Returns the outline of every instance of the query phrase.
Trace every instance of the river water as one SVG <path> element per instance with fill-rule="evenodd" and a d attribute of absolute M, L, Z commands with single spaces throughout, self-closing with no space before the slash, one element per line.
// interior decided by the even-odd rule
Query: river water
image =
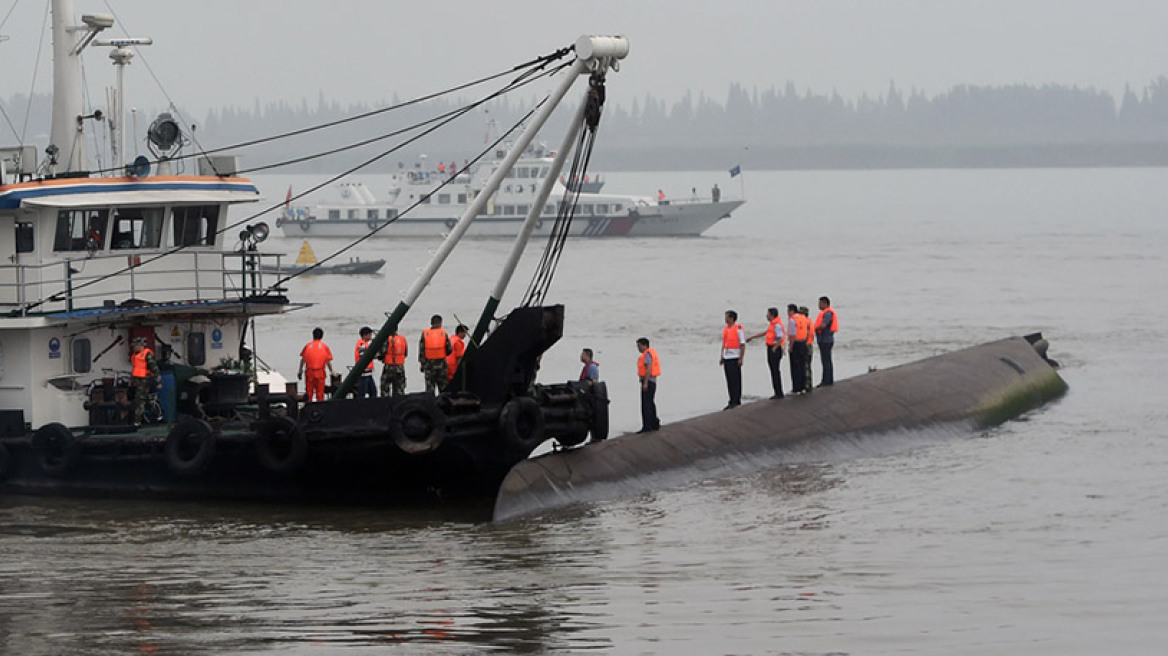
<path fill-rule="evenodd" d="M 821 461 L 493 525 L 481 507 L 394 511 L 7 497 L 0 500 L 0 654 L 373 654 L 396 653 L 827 654 L 1041 654 L 1162 653 L 1168 638 L 1167 382 L 1168 169 L 1075 169 L 822 172 L 751 172 L 730 181 L 725 173 L 608 174 L 608 190 L 686 197 L 717 182 L 729 198 L 745 192 L 749 203 L 700 239 L 573 240 L 564 256 L 549 299 L 568 305 L 565 338 L 541 363 L 544 380 L 576 378 L 580 347 L 593 347 L 610 390 L 614 433 L 639 428 L 634 339 L 649 336 L 664 362 L 657 400 L 664 422 L 717 410 L 727 401 L 717 357 L 722 311 L 737 308 L 748 331 L 762 330 L 766 307 L 830 296 L 841 318 L 835 355 L 837 379 L 1002 337 L 1042 330 L 1071 390 L 1062 400 L 981 435 L 929 430 L 825 450 Z M 321 326 L 339 358 L 346 358 L 360 324 L 379 325 L 437 244 L 381 240 L 354 253 L 389 260 L 382 277 L 296 279 L 289 294 L 314 306 L 261 325 L 259 355 L 290 377 L 312 326 Z M 414 336 L 433 312 L 474 323 L 509 245 L 502 241 L 476 241 L 458 250 L 402 326 Z M 749 401 L 769 395 L 763 358 L 748 349 L 744 387 Z M 266 196 L 282 200 L 288 184 L 306 188 L 310 178 L 260 178 Z M 536 259 L 528 256 L 504 305 L 517 302 Z M 264 247 L 296 254 L 300 240 L 275 238 Z M 341 244 L 320 240 L 312 244 L 321 257 Z M 410 389 L 421 388 L 421 375 L 410 371 Z"/>

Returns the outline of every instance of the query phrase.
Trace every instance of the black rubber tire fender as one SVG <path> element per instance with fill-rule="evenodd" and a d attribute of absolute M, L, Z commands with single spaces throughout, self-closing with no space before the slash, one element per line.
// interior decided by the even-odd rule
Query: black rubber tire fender
<path fill-rule="evenodd" d="M 499 428 L 503 441 L 516 452 L 526 456 L 545 440 L 545 419 L 541 408 L 537 401 L 530 397 L 517 397 L 507 402 L 499 413 Z"/>
<path fill-rule="evenodd" d="M 592 384 L 592 393 L 593 413 L 589 428 L 591 441 L 600 441 L 606 439 L 609 433 L 609 400 L 605 382 L 597 381 Z"/>
<path fill-rule="evenodd" d="M 286 416 L 275 416 L 258 427 L 255 440 L 256 454 L 261 464 L 270 471 L 281 473 L 289 473 L 297 471 L 303 466 L 307 458 L 309 447 L 305 434 L 295 420 Z"/>
<path fill-rule="evenodd" d="M 300 229 L 304 232 L 308 232 L 310 228 L 309 221 L 306 219 L 302 219 L 298 222 Z"/>
<path fill-rule="evenodd" d="M 203 472 L 214 457 L 216 449 L 216 437 L 212 428 L 207 422 L 191 416 L 183 416 L 168 433 L 165 443 L 165 458 L 168 468 L 174 473 L 187 476 L 194 476 Z"/>
<path fill-rule="evenodd" d="M 389 421 L 389 432 L 395 444 L 406 453 L 417 454 L 430 452 L 438 448 L 444 440 L 446 428 L 446 416 L 432 398 L 424 399 L 414 398 L 405 400 L 395 406 Z"/>
<path fill-rule="evenodd" d="M 79 440 L 70 429 L 62 424 L 54 422 L 45 425 L 37 429 L 33 434 L 32 441 L 33 448 L 39 453 L 38 460 L 41 469 L 46 475 L 56 478 L 64 477 L 73 472 L 79 463 L 81 457 Z"/>

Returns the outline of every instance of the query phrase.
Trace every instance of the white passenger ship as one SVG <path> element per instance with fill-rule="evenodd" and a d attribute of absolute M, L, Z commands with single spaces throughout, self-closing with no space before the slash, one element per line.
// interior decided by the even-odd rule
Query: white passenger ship
<path fill-rule="evenodd" d="M 287 208 L 277 223 L 286 237 L 358 237 L 385 226 L 376 233 L 378 237 L 438 237 L 449 230 L 498 166 L 507 151 L 499 148 L 492 159 L 466 170 L 437 170 L 421 161 L 411 170 L 389 176 L 387 193 L 381 199 L 362 183 L 342 183 L 337 187 L 340 199 L 310 207 Z M 740 199 L 707 198 L 682 200 L 660 200 L 655 197 L 581 192 L 569 235 L 576 237 L 667 236 L 699 236 L 745 202 Z M 530 145 L 470 229 L 471 236 L 513 237 L 528 213 L 554 155 L 542 146 Z M 548 202 L 543 211 L 544 220 L 537 224 L 535 234 L 546 236 L 563 202 Z M 551 198 L 563 198 L 566 189 L 562 178 L 556 182 Z"/>

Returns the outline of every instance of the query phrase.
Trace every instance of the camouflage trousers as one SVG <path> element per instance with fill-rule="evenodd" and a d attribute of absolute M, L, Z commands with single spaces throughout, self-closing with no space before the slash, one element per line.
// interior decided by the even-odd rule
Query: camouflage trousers
<path fill-rule="evenodd" d="M 156 379 L 151 377 L 143 377 L 145 378 L 133 377 L 132 382 L 134 393 L 134 409 L 132 417 L 135 423 L 145 423 L 143 416 L 146 402 L 154 392 L 157 385 Z"/>
<path fill-rule="evenodd" d="M 432 393 L 438 393 L 446 386 L 448 379 L 448 366 L 445 358 L 432 360 L 428 359 L 424 361 L 422 367 L 425 379 L 426 391 Z"/>
<path fill-rule="evenodd" d="M 382 370 L 381 379 L 381 395 L 384 397 L 405 395 L 406 383 L 406 378 L 405 367 L 402 365 L 385 365 Z"/>

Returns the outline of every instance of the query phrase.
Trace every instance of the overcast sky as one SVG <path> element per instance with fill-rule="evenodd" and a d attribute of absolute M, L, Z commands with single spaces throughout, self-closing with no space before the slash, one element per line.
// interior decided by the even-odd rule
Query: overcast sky
<path fill-rule="evenodd" d="M 116 35 L 149 36 L 156 42 L 141 52 L 173 100 L 200 116 L 210 106 L 232 105 L 251 108 L 255 101 L 317 99 L 319 92 L 342 103 L 387 101 L 395 92 L 403 99 L 496 71 L 574 41 L 582 33 L 624 34 L 632 49 L 620 73 L 609 79 L 609 97 L 624 106 L 647 93 L 673 102 L 688 90 L 723 102 L 732 81 L 758 90 L 792 81 L 801 90 L 838 91 L 847 98 L 883 94 L 892 80 L 904 91 L 914 88 L 933 94 L 957 84 L 1054 83 L 1094 87 L 1120 95 L 1126 83 L 1138 90 L 1168 70 L 1168 0 L 673 0 L 589 0 L 582 2 L 455 0 L 108 0 L 75 0 L 77 13 L 115 13 L 120 20 Z M 0 98 L 29 90 L 45 0 L 17 0 L 15 10 L 0 32 L 10 38 L 0 45 Z M 132 67 L 130 104 L 159 108 L 155 84 L 139 58 Z M 93 47 L 86 62 L 91 80 L 113 75 L 105 53 Z M 0 20 L 13 7 L 13 0 L 0 0 Z M 50 78 L 42 73 L 36 90 L 49 91 Z"/>

